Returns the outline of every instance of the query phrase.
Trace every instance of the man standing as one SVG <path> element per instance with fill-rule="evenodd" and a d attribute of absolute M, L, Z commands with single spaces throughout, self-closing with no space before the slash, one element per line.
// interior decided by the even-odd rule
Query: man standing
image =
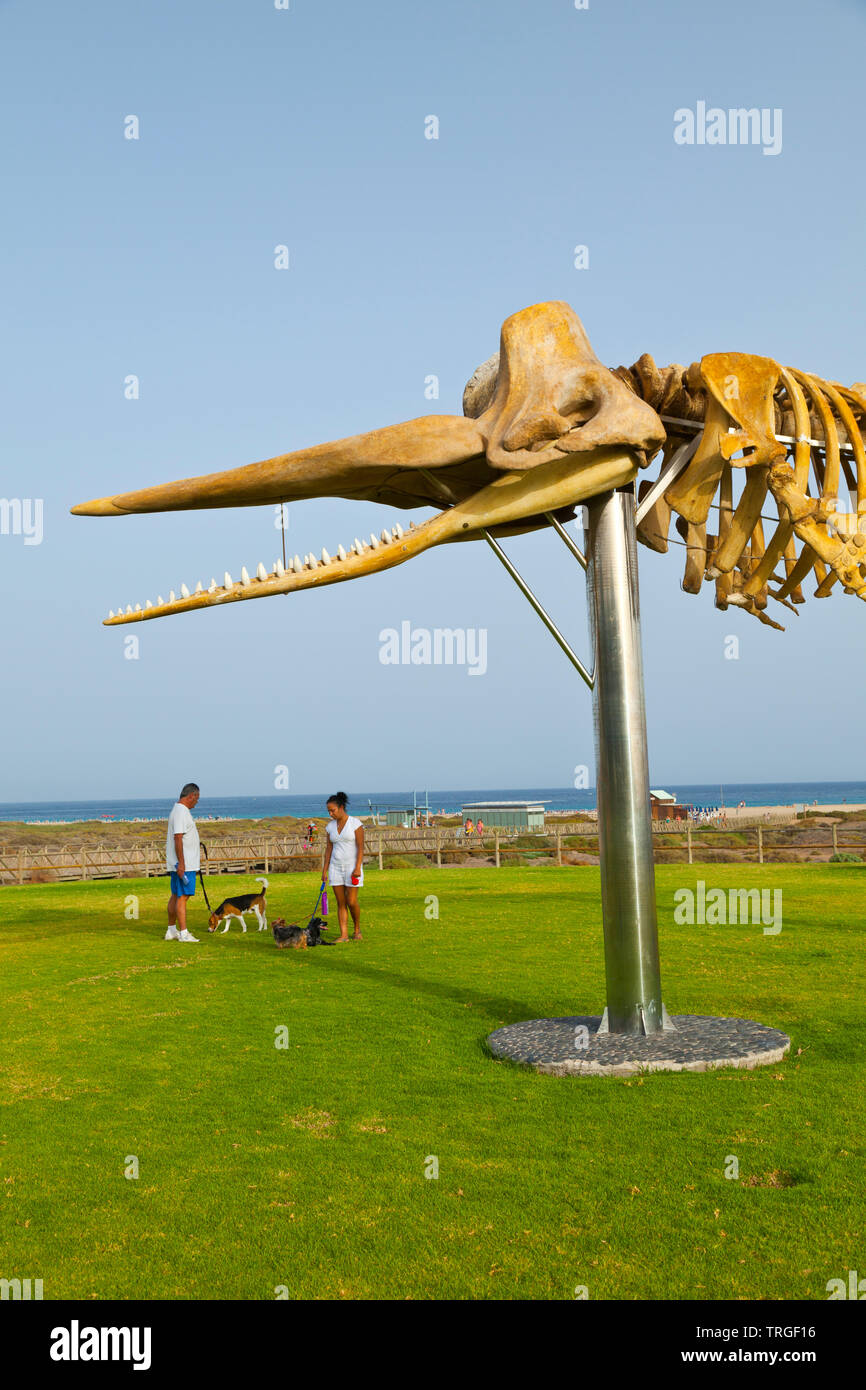
<path fill-rule="evenodd" d="M 200 845 L 198 832 L 191 813 L 199 800 L 200 790 L 196 784 L 188 783 L 183 787 L 179 798 L 169 815 L 166 848 L 166 862 L 170 875 L 171 895 L 168 902 L 168 928 L 165 935 L 166 941 L 198 942 L 186 927 L 187 900 L 195 894 L 196 875 L 200 870 Z"/>

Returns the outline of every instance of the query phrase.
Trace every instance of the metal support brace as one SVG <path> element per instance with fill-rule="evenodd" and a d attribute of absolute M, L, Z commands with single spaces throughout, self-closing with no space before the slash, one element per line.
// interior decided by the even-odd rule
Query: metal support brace
<path fill-rule="evenodd" d="M 583 552 L 553 513 L 545 511 L 544 516 L 563 541 L 585 572 L 587 568 L 587 560 Z"/>
<path fill-rule="evenodd" d="M 822 450 L 826 449 L 826 440 L 821 440 L 806 436 L 792 436 L 781 434 L 775 434 L 774 438 L 778 441 L 790 445 L 798 443 L 808 443 L 811 447 Z M 665 415 L 659 415 L 662 422 L 686 427 L 701 434 L 705 428 L 705 422 L 689 420 Z M 849 442 L 844 442 L 840 440 L 838 444 L 839 451 L 856 455 L 857 449 Z M 731 426 L 728 430 L 729 435 L 737 432 L 735 427 Z"/>
<path fill-rule="evenodd" d="M 701 435 L 697 435 L 692 439 L 682 444 L 673 455 L 655 483 L 637 507 L 635 517 L 636 524 L 640 523 L 644 516 L 678 476 L 684 471 L 697 449 Z"/>
<path fill-rule="evenodd" d="M 572 663 L 591 691 L 595 682 L 593 676 L 575 653 L 566 639 L 494 537 L 485 529 L 482 533 L 496 555 L 565 654 Z"/>
<path fill-rule="evenodd" d="M 593 675 L 581 661 L 537 597 L 489 530 L 484 528 L 481 532 L 495 554 L 549 631 L 564 653 L 572 663 L 590 690 L 593 688 Z M 546 516 L 586 570 L 586 560 L 579 548 L 554 516 L 545 512 Z M 421 473 L 434 485 L 448 504 L 453 505 L 455 501 L 454 495 L 444 482 L 427 469 L 420 469 Z"/>

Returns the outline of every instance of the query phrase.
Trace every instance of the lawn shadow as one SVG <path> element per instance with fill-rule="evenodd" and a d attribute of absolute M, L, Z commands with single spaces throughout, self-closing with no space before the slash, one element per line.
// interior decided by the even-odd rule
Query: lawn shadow
<path fill-rule="evenodd" d="M 497 1020 L 495 1026 L 542 1016 L 537 1009 L 530 1004 L 464 987 L 412 975 L 386 968 L 378 968 L 353 961 L 344 962 L 329 952 L 317 958 L 327 962 L 327 968 L 356 976 L 361 975 L 405 991 L 425 994 L 457 1003 L 481 1006 Z"/>

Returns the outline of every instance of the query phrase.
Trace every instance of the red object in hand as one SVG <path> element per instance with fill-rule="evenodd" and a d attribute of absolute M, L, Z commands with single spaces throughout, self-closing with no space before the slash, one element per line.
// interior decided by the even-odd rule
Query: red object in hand
<path fill-rule="evenodd" d="M 360 882 L 360 877 L 354 873 L 351 878 L 351 882 L 353 886 L 358 886 Z"/>

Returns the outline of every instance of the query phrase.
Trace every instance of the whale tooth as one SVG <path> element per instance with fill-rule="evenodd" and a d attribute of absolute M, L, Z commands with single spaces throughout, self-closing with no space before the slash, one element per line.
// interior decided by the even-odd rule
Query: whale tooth
<path fill-rule="evenodd" d="M 141 605 L 136 603 L 134 612 L 141 612 Z"/>
<path fill-rule="evenodd" d="M 414 529 L 416 528 L 416 524 L 414 521 L 410 521 L 409 526 L 409 530 Z"/>
<path fill-rule="evenodd" d="M 404 533 L 403 528 L 402 528 L 398 522 L 393 528 L 392 533 L 392 537 L 395 539 L 401 539 Z"/>
<path fill-rule="evenodd" d="M 286 569 L 288 573 L 293 573 L 295 570 L 295 562 L 293 558 L 289 556 L 287 563 Z"/>
<path fill-rule="evenodd" d="M 347 557 L 347 553 L 342 544 L 339 544 L 337 552 L 337 557 L 340 561 L 344 561 Z"/>
<path fill-rule="evenodd" d="M 198 594 L 203 592 L 203 586 L 200 580 L 196 585 L 194 593 Z"/>
<path fill-rule="evenodd" d="M 114 610 L 109 610 L 109 619 L 113 619 L 115 615 L 114 614 Z"/>
<path fill-rule="evenodd" d="M 323 564 L 327 564 L 330 563 L 331 558 L 329 554 L 325 548 L 323 548 L 321 558 Z"/>
<path fill-rule="evenodd" d="M 146 610 L 152 609 L 153 605 L 149 599 L 146 601 L 144 606 Z"/>
<path fill-rule="evenodd" d="M 304 567 L 301 560 L 299 555 L 295 553 L 294 560 L 294 568 L 295 572 L 300 572 Z"/>
<path fill-rule="evenodd" d="M 380 543 L 376 536 L 371 532 L 370 539 L 370 545 L 372 549 L 378 548 Z"/>
<path fill-rule="evenodd" d="M 259 562 L 257 568 L 257 578 L 260 580 L 265 580 L 269 577 L 262 562 Z"/>
<path fill-rule="evenodd" d="M 214 593 L 218 587 L 215 578 L 213 576 L 208 589 L 208 593 Z"/>
<path fill-rule="evenodd" d="M 131 606 L 132 605 L 127 605 L 126 610 L 126 614 L 132 614 L 133 610 Z"/>
<path fill-rule="evenodd" d="M 157 606 L 161 607 L 164 606 L 164 600 L 162 596 L 158 594 L 157 602 Z"/>
<path fill-rule="evenodd" d="M 311 552 L 307 558 L 308 562 L 308 567 L 312 570 L 318 568 L 318 562 L 315 557 Z"/>
<path fill-rule="evenodd" d="M 274 566 L 274 572 L 278 577 L 282 577 L 285 573 L 285 568 L 281 560 L 277 559 Z"/>
<path fill-rule="evenodd" d="M 227 590 L 233 587 L 234 582 L 230 573 L 226 571 L 224 575 L 223 587 Z"/>
<path fill-rule="evenodd" d="M 173 604 L 176 600 L 175 592 L 171 589 L 169 595 L 169 601 L 168 599 L 169 604 Z"/>
<path fill-rule="evenodd" d="M 180 587 L 181 589 L 181 594 L 182 598 L 187 598 L 190 596 L 190 592 L 185 583 L 182 583 Z"/>
<path fill-rule="evenodd" d="M 242 566 L 241 575 L 241 579 L 240 581 L 242 585 L 246 586 L 251 583 L 250 577 L 246 568 Z"/>
<path fill-rule="evenodd" d="M 384 529 L 383 529 L 380 536 L 380 539 L 383 544 L 387 544 L 391 542 L 392 536 Z"/>
<path fill-rule="evenodd" d="M 367 547 L 365 543 L 356 537 L 354 543 L 354 547 L 356 551 L 360 556 Z"/>

